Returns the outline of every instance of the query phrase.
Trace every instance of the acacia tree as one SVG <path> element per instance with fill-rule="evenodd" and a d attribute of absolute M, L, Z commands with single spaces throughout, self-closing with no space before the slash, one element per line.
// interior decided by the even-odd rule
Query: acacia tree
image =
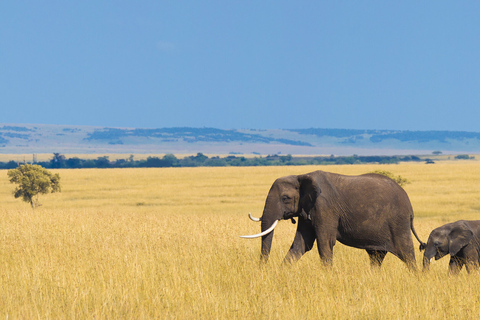
<path fill-rule="evenodd" d="M 399 175 L 397 176 L 395 176 L 392 172 L 384 170 L 376 170 L 370 173 L 373 173 L 380 174 L 390 178 L 396 182 L 402 187 L 407 184 L 408 184 L 412 183 L 407 179 Z"/>
<path fill-rule="evenodd" d="M 38 200 L 39 194 L 44 194 L 57 192 L 61 192 L 60 183 L 60 177 L 58 173 L 53 174 L 44 168 L 38 165 L 24 164 L 15 169 L 12 169 L 7 172 L 10 182 L 18 185 L 14 191 L 15 198 L 22 197 L 23 201 L 30 203 L 33 209 L 36 207 L 41 205 Z"/>

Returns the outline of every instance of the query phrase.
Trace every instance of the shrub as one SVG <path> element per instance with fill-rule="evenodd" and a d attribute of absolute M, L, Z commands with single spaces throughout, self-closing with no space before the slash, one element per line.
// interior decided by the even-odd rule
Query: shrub
<path fill-rule="evenodd" d="M 373 173 L 383 175 L 390 178 L 396 182 L 402 187 L 407 184 L 408 184 L 412 183 L 407 179 L 400 176 L 401 175 L 396 176 L 391 172 L 390 171 L 382 170 L 376 170 L 370 173 Z"/>

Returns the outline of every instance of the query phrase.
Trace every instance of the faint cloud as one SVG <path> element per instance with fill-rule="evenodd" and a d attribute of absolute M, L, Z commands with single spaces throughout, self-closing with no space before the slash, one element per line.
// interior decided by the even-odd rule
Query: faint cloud
<path fill-rule="evenodd" d="M 158 41 L 156 45 L 157 49 L 162 52 L 174 52 L 177 48 L 177 46 L 175 44 L 175 43 L 164 41 Z"/>

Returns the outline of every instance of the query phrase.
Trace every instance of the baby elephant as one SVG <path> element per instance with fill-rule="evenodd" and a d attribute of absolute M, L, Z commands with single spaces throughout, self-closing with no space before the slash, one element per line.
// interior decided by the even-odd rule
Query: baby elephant
<path fill-rule="evenodd" d="M 455 222 L 446 224 L 433 230 L 430 235 L 425 249 L 423 261 L 423 271 L 429 270 L 430 261 L 433 256 L 437 260 L 448 254 L 451 255 L 449 266 L 450 273 L 457 274 L 465 264 L 468 272 L 478 268 L 480 263 L 479 259 L 480 245 L 479 241 L 480 237 L 480 220 L 474 221 L 460 220 Z"/>

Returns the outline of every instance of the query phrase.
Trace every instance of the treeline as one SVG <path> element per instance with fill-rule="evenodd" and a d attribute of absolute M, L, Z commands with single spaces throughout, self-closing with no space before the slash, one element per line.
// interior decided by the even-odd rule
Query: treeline
<path fill-rule="evenodd" d="M 249 158 L 242 156 L 237 156 L 231 155 L 224 157 L 215 156 L 209 157 L 201 153 L 196 155 L 183 158 L 178 158 L 172 154 L 168 154 L 162 157 L 148 157 L 147 159 L 135 160 L 133 154 L 125 159 L 110 160 L 108 156 L 101 156 L 96 159 L 81 159 L 77 157 L 67 158 L 63 155 L 55 152 L 51 160 L 43 162 L 36 162 L 36 164 L 48 169 L 63 168 L 128 168 L 164 167 L 197 167 L 208 166 L 212 167 L 231 166 L 273 166 L 296 165 L 320 165 L 343 164 L 377 163 L 384 164 L 395 164 L 401 162 L 408 162 L 413 161 L 418 162 L 423 160 L 416 156 L 327 156 L 297 157 L 290 155 L 271 155 L 264 157 L 257 157 Z M 0 169 L 8 169 L 15 168 L 20 164 L 14 161 L 10 161 L 5 163 L 0 162 Z"/>

